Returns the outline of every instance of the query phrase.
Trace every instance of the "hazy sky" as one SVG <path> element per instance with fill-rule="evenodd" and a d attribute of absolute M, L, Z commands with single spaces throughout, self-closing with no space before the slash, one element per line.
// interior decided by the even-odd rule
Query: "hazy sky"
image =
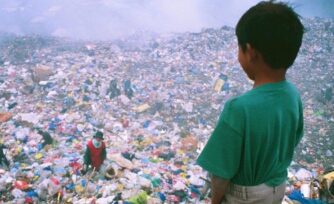
<path fill-rule="evenodd" d="M 110 39 L 128 35 L 138 30 L 147 30 L 155 32 L 182 32 L 189 31 L 196 32 L 203 28 L 213 27 L 216 28 L 225 25 L 234 26 L 241 15 L 251 6 L 260 1 L 258 0 L 0 0 L 0 31 L 13 32 L 19 34 L 25 34 L 34 33 L 85 39 Z M 330 18 L 334 18 L 334 0 L 292 0 L 291 2 L 302 16 L 310 17 L 315 16 Z"/>

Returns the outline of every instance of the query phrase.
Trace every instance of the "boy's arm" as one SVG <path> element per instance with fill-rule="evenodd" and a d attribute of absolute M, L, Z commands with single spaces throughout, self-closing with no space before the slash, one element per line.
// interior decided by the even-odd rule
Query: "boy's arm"
<path fill-rule="evenodd" d="M 299 101 L 299 110 L 300 108 L 299 119 L 298 126 L 296 134 L 296 139 L 295 148 L 298 145 L 303 136 L 304 132 L 304 122 L 303 111 L 303 107 L 301 101 Z"/>
<path fill-rule="evenodd" d="M 222 203 L 222 201 L 225 195 L 227 189 L 228 183 L 229 185 L 229 180 L 226 180 L 220 177 L 213 175 L 211 175 L 211 203 L 214 204 L 218 204 Z"/>
<path fill-rule="evenodd" d="M 88 147 L 86 147 L 86 150 L 84 156 L 84 164 L 88 166 L 89 165 L 91 164 L 90 152 Z"/>
<path fill-rule="evenodd" d="M 102 151 L 102 160 L 104 161 L 106 158 L 106 148 L 104 147 Z"/>

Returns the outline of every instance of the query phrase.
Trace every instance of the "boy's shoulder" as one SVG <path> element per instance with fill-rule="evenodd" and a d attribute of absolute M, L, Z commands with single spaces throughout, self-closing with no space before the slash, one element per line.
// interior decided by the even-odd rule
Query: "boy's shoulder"
<path fill-rule="evenodd" d="M 252 98 L 253 92 L 253 90 L 250 90 L 246 92 L 236 96 L 231 97 L 231 98 L 226 101 L 225 106 L 231 107 L 242 106 L 245 102 L 249 101 L 249 98 Z"/>
<path fill-rule="evenodd" d="M 283 81 L 283 82 L 272 84 L 266 84 L 256 88 L 250 90 L 240 95 L 236 96 L 232 98 L 227 101 L 225 106 L 232 108 L 238 108 L 253 104 L 258 104 L 259 101 L 266 101 L 267 96 L 269 96 L 275 94 L 276 96 L 280 96 L 285 95 L 285 96 L 294 98 L 300 100 L 300 94 L 298 90 L 295 85 L 288 81 Z M 281 97 L 277 97 L 278 100 Z"/>

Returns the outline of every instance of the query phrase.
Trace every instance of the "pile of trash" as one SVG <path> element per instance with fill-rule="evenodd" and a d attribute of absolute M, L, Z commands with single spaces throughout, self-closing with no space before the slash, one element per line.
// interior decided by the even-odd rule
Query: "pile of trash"
<path fill-rule="evenodd" d="M 10 165 L 0 169 L 0 200 L 4 202 L 23 203 L 116 203 L 121 200 L 130 203 L 199 203 L 210 203 L 209 192 L 205 187 L 208 183 L 206 172 L 196 165 L 196 159 L 211 133 L 226 100 L 250 89 L 252 85 L 240 67 L 236 57 L 237 43 L 233 28 L 225 26 L 219 29 L 204 29 L 198 33 L 181 33 L 158 35 L 139 42 L 130 38 L 107 42 L 87 42 L 32 36 L 14 36 L 0 40 L 0 121 L 1 143 Z M 289 185 L 287 189 L 287 196 L 296 191 L 303 192 L 304 199 L 321 199 L 315 194 L 307 193 L 311 183 L 326 170 L 334 167 L 333 149 L 334 115 L 333 80 L 334 63 L 331 57 L 334 53 L 334 20 L 316 18 L 303 20 L 307 30 L 300 54 L 295 64 L 288 73 L 288 78 L 300 89 L 304 103 L 305 135 L 297 149 L 293 164 L 289 170 Z M 107 160 L 100 172 L 90 172 L 84 175 L 80 171 L 83 164 L 83 156 L 86 144 L 97 129 L 104 133 L 107 146 Z M 54 140 L 53 144 L 42 146 L 42 137 L 37 130 L 48 132 Z M 289 196 L 290 202 L 294 197 Z"/>

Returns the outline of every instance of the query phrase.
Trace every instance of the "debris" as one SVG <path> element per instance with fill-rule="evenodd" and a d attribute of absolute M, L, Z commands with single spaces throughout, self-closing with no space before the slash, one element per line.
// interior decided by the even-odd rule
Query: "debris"
<path fill-rule="evenodd" d="M 155 203 L 168 202 L 209 203 L 206 174 L 202 169 L 195 165 L 195 160 L 211 133 L 221 110 L 227 100 L 252 88 L 252 84 L 242 72 L 235 53 L 238 48 L 233 27 L 224 27 L 217 29 L 204 29 L 198 33 L 186 33 L 165 35 L 157 35 L 138 45 L 133 38 L 121 39 L 110 42 L 75 42 L 50 38 L 19 36 L 5 42 L 5 46 L 0 46 L 2 55 L 0 61 L 0 118 L 1 142 L 9 148 L 4 150 L 10 163 L 9 168 L 0 168 L 0 196 L 2 202 L 25 203 L 52 202 L 83 203 L 94 202 L 98 203 L 135 202 Z M 290 202 L 296 196 L 304 194 L 304 199 L 321 199 L 317 194 L 316 179 L 320 178 L 325 170 L 334 168 L 333 148 L 334 144 L 332 137 L 334 129 L 333 65 L 334 20 L 322 19 L 302 19 L 308 31 L 295 64 L 289 70 L 287 78 L 296 84 L 301 93 L 304 107 L 305 135 L 297 149 L 293 162 L 289 171 L 286 202 Z M 86 144 L 96 130 L 103 130 L 107 151 L 107 157 L 105 166 L 88 178 L 91 172 L 85 175 L 81 172 Z M 53 136 L 53 143 L 42 148 L 41 136 L 35 131 L 37 127 Z"/>

